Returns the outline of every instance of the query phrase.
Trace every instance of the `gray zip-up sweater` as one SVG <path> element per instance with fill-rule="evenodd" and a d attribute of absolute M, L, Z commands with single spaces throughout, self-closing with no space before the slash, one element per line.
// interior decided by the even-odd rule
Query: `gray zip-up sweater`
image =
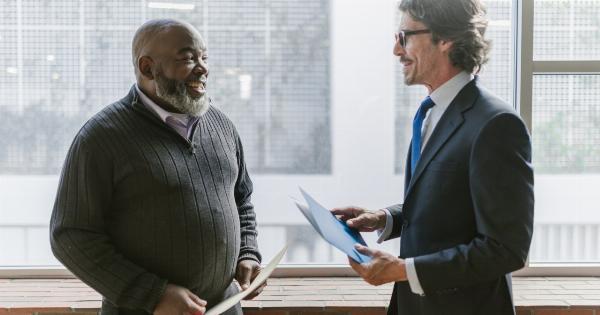
<path fill-rule="evenodd" d="M 168 282 L 186 287 L 203 299 L 210 300 L 220 297 L 233 280 L 237 262 L 245 259 L 262 260 L 257 248 L 255 214 L 251 202 L 252 184 L 246 168 L 240 139 L 232 123 L 222 112 L 212 106 L 200 119 L 188 142 L 151 112 L 139 100 L 133 87 L 125 98 L 107 107 L 90 119 L 77 134 L 67 156 L 62 173 L 50 224 L 51 244 L 55 256 L 78 277 L 97 291 L 112 304 L 120 308 L 144 310 L 152 314 Z"/>

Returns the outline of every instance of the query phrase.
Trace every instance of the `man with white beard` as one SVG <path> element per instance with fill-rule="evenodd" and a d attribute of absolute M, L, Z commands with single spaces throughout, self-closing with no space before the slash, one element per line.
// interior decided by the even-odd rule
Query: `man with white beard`
<path fill-rule="evenodd" d="M 148 21 L 137 30 L 132 43 L 132 54 L 137 82 L 126 97 L 108 106 L 89 120 L 75 137 L 65 162 L 50 224 L 52 249 L 56 257 L 79 278 L 103 295 L 102 314 L 202 314 L 208 308 L 237 292 L 234 277 L 244 290 L 260 271 L 261 257 L 257 247 L 255 213 L 251 203 L 252 183 L 247 172 L 240 138 L 230 120 L 210 104 L 206 91 L 208 71 L 206 45 L 197 30 L 186 22 L 166 19 Z M 241 314 L 240 304 L 229 310 L 226 314 Z M 263 285 L 248 297 L 252 298 L 262 291 Z"/>

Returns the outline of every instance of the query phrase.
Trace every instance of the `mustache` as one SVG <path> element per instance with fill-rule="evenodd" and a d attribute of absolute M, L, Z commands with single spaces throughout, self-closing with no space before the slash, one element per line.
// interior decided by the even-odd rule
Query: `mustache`
<path fill-rule="evenodd" d="M 400 57 L 400 62 L 412 62 L 413 60 L 408 58 L 402 57 Z"/>
<path fill-rule="evenodd" d="M 199 81 L 203 83 L 204 85 L 207 81 L 207 76 L 203 75 L 199 75 L 201 76 L 193 76 L 186 79 L 185 82 L 195 81 Z"/>

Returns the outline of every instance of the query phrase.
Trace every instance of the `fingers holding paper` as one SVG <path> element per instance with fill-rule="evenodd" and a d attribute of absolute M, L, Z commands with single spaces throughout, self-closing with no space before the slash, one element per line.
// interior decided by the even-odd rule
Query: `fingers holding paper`
<path fill-rule="evenodd" d="M 259 263 L 255 261 L 251 260 L 243 260 L 238 263 L 235 277 L 239 284 L 242 290 L 246 290 L 250 285 L 255 278 L 259 275 L 261 271 L 261 267 Z M 244 298 L 244 300 L 249 300 L 259 295 L 267 284 L 266 280 L 258 287 L 254 291 Z"/>
<path fill-rule="evenodd" d="M 187 289 L 173 284 L 167 284 L 164 292 L 159 302 L 153 312 L 153 315 L 186 314 L 201 315 L 206 311 L 207 303 Z"/>
<path fill-rule="evenodd" d="M 343 221 L 350 227 L 358 230 L 362 232 L 371 232 L 385 227 L 386 219 L 386 213 L 382 210 L 374 211 L 370 211 L 360 207 L 350 206 L 349 207 L 337 208 L 332 209 L 331 212 Z"/>
<path fill-rule="evenodd" d="M 357 251 L 372 258 L 372 260 L 368 263 L 358 263 L 349 257 L 349 262 L 353 270 L 354 270 L 368 283 L 376 286 L 391 282 L 406 281 L 407 279 L 405 264 L 403 259 L 394 256 L 388 253 L 356 244 L 355 247 Z"/>

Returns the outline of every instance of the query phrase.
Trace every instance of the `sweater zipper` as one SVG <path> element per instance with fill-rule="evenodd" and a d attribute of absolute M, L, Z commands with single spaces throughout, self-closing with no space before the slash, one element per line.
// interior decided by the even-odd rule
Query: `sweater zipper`
<path fill-rule="evenodd" d="M 165 128 L 175 135 L 178 138 L 184 141 L 187 145 L 188 152 L 193 155 L 197 154 L 196 153 L 196 146 L 193 142 L 186 138 L 182 137 L 179 133 L 162 121 L 152 113 L 148 111 L 141 108 L 138 108 L 134 106 L 134 108 L 142 113 L 142 114 L 161 126 L 161 128 Z M 196 132 L 196 128 L 198 128 L 199 120 L 196 125 L 192 131 L 191 138 L 193 139 Z M 134 104 L 140 101 L 134 98 Z M 141 106 L 145 106 L 142 103 Z"/>

